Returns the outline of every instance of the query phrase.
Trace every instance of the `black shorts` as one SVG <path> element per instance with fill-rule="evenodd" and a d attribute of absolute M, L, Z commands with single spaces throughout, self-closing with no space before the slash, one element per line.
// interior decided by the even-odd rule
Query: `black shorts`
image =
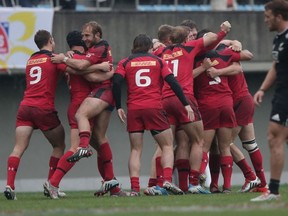
<path fill-rule="evenodd" d="M 270 121 L 271 121 L 284 126 L 287 127 L 288 127 L 288 104 L 287 102 L 279 103 L 273 103 L 272 101 L 272 110 L 270 116 Z"/>

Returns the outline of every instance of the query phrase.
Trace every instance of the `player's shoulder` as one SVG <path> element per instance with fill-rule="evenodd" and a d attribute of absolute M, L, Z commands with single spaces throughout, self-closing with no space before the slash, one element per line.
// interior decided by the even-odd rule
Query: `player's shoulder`
<path fill-rule="evenodd" d="M 109 47 L 110 46 L 107 40 L 101 39 L 103 40 L 100 40 L 97 44 L 96 43 L 94 47 L 102 47 L 100 46 Z"/>

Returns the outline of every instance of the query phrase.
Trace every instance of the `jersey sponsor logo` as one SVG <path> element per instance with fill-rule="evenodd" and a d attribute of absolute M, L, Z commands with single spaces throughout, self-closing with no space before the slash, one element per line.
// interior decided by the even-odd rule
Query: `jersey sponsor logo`
<path fill-rule="evenodd" d="M 278 61 L 278 56 L 279 52 L 277 51 L 272 51 L 272 55 L 273 61 L 274 59 L 277 63 Z"/>
<path fill-rule="evenodd" d="M 215 66 L 219 64 L 219 63 L 216 59 L 212 62 L 212 66 Z"/>
<path fill-rule="evenodd" d="M 44 58 L 32 59 L 28 61 L 27 65 L 32 65 L 39 64 L 47 62 L 48 57 L 47 59 L 47 57 Z"/>
<path fill-rule="evenodd" d="M 8 34 L 9 27 L 9 23 L 7 22 L 1 22 L 0 25 L 0 53 L 3 54 L 8 54 L 9 52 Z"/>
<path fill-rule="evenodd" d="M 141 61 L 133 62 L 132 60 L 131 65 L 131 67 L 135 67 L 150 66 L 156 66 L 156 61 Z"/>
<path fill-rule="evenodd" d="M 183 55 L 183 54 L 182 50 L 178 50 L 180 51 L 173 52 L 172 54 L 164 54 L 163 57 L 164 60 L 174 59 L 175 58 Z"/>
<path fill-rule="evenodd" d="M 282 43 L 284 42 L 280 43 L 278 50 L 281 52 L 284 48 L 284 43 Z"/>
<path fill-rule="evenodd" d="M 272 116 L 271 119 L 275 121 L 280 121 L 280 117 L 279 114 L 276 114 Z"/>

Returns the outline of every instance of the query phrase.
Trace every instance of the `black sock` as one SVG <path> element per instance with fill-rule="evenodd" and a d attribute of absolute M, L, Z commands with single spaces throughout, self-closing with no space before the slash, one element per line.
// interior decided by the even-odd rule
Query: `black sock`
<path fill-rule="evenodd" d="M 279 194 L 279 190 L 280 180 L 272 179 L 270 179 L 269 188 L 270 192 L 273 194 Z"/>

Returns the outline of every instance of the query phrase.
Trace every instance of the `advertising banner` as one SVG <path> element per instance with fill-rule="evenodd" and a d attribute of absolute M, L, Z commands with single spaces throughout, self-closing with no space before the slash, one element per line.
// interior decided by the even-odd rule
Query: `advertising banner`
<path fill-rule="evenodd" d="M 49 9 L 31 8 L 10 8 L 6 7 L 4 8 L 0 8 L 0 71 L 5 71 L 17 69 L 24 69 L 27 61 L 31 54 L 38 50 L 38 49 L 34 42 L 34 35 L 39 29 L 44 29 L 52 33 L 53 18 L 54 12 L 53 8 Z"/>

